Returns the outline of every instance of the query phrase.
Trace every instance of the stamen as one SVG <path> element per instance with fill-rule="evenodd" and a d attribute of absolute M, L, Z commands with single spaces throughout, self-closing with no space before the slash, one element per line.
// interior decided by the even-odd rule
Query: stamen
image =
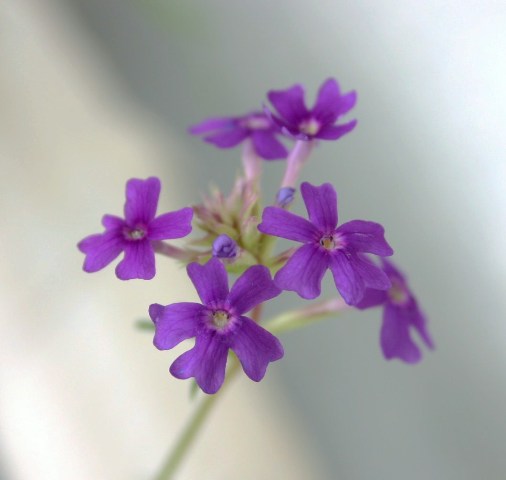
<path fill-rule="evenodd" d="M 333 236 L 325 236 L 320 239 L 320 245 L 324 247 L 327 250 L 331 250 L 335 249 L 336 245 L 336 244 L 335 240 Z"/>
<path fill-rule="evenodd" d="M 212 318 L 213 325 L 219 330 L 220 330 L 227 326 L 229 322 L 230 318 L 227 312 L 226 312 L 222 310 L 218 310 L 213 313 Z"/>
<path fill-rule="evenodd" d="M 133 229 L 126 227 L 123 231 L 123 233 L 126 239 L 135 241 L 143 239 L 146 235 L 146 233 L 147 233 L 145 229 L 141 227 L 131 228 Z"/>

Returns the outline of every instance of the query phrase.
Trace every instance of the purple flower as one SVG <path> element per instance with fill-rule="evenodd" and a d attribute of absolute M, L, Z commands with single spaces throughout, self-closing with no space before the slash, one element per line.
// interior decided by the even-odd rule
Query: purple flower
<path fill-rule="evenodd" d="M 149 280 L 155 276 L 155 263 L 153 243 L 165 239 L 172 239 L 184 237 L 192 231 L 191 223 L 193 215 L 192 208 L 186 208 L 173 212 L 163 214 L 155 218 L 161 185 L 159 178 L 151 177 L 146 180 L 136 179 L 130 179 L 126 186 L 126 201 L 124 209 L 125 219 L 110 215 L 103 215 L 102 224 L 106 229 L 104 233 L 91 235 L 83 239 L 78 245 L 79 250 L 86 254 L 83 269 L 87 272 L 95 272 L 105 267 L 115 259 L 120 253 L 124 251 L 124 259 L 116 266 L 116 274 L 119 279 L 126 280 L 136 278 Z"/>
<path fill-rule="evenodd" d="M 335 125 L 338 119 L 352 109 L 356 102 L 356 92 L 352 91 L 345 94 L 341 94 L 338 82 L 334 78 L 329 78 L 320 87 L 315 105 L 310 110 L 306 108 L 304 100 L 304 90 L 302 86 L 297 84 L 285 90 L 273 90 L 268 93 L 268 98 L 281 117 L 273 115 L 268 109 L 266 112 L 283 133 L 300 140 L 308 141 L 313 139 L 336 140 L 352 130 L 356 124 L 356 119 L 341 125 Z"/>
<path fill-rule="evenodd" d="M 220 258 L 233 258 L 237 256 L 238 249 L 237 244 L 232 238 L 225 234 L 220 234 L 214 241 L 212 247 L 212 256 Z"/>
<path fill-rule="evenodd" d="M 363 299 L 355 306 L 362 309 L 383 305 L 383 320 L 380 337 L 381 348 L 386 359 L 398 358 L 408 363 L 416 363 L 421 360 L 421 351 L 411 338 L 410 333 L 411 328 L 416 330 L 428 348 L 433 349 L 434 345 L 427 328 L 427 321 L 425 316 L 418 306 L 416 299 L 409 288 L 406 278 L 392 263 L 383 259 L 382 263 L 383 269 L 388 276 L 392 285 L 389 290 L 383 291 L 367 289 Z"/>
<path fill-rule="evenodd" d="M 241 275 L 229 292 L 226 269 L 218 259 L 213 258 L 206 264 L 191 263 L 186 269 L 203 303 L 178 303 L 166 306 L 155 304 L 150 306 L 149 313 L 155 325 L 154 345 L 161 350 L 171 349 L 182 341 L 192 337 L 196 338 L 194 347 L 177 358 L 170 367 L 171 375 L 184 380 L 193 376 L 204 393 L 213 394 L 218 391 L 224 380 L 228 352 L 231 348 L 238 357 L 247 376 L 257 382 L 264 377 L 268 364 L 283 357 L 283 349 L 278 339 L 244 314 L 260 303 L 275 297 L 281 292 L 274 284 L 266 267 L 260 265 L 252 266 Z"/>
<path fill-rule="evenodd" d="M 296 291 L 302 298 L 313 299 L 320 295 L 322 278 L 329 267 L 332 272 L 336 287 L 348 305 L 355 305 L 361 300 L 367 287 L 383 290 L 390 288 L 391 284 L 386 274 L 378 267 L 360 257 L 361 251 L 383 256 L 393 255 L 393 251 L 384 238 L 384 228 L 377 223 L 360 220 L 354 220 L 337 227 L 337 196 L 333 186 L 327 183 L 317 187 L 306 182 L 301 185 L 301 191 L 309 216 L 309 221 L 278 207 L 268 207 L 264 209 L 262 222 L 257 228 L 262 232 L 268 234 L 304 243 L 302 247 L 298 248 L 283 267 L 276 274 L 274 280 L 277 286 L 284 290 Z"/>
<path fill-rule="evenodd" d="M 258 155 L 266 160 L 282 159 L 286 157 L 288 152 L 284 145 L 276 138 L 277 129 L 272 123 L 268 116 L 263 112 L 253 112 L 243 116 L 237 117 L 211 118 L 189 128 L 189 132 L 193 134 L 211 134 L 204 137 L 205 141 L 213 144 L 219 148 L 231 148 L 236 146 L 248 138 L 250 138 L 255 151 Z"/>

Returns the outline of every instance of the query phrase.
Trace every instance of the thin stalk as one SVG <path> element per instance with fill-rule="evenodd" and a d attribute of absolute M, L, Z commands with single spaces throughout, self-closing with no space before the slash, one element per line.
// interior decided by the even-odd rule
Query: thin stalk
<path fill-rule="evenodd" d="M 159 472 L 153 480 L 168 480 L 172 479 L 174 474 L 187 454 L 195 440 L 217 399 L 222 395 L 225 388 L 228 385 L 239 370 L 239 361 L 232 356 L 230 368 L 228 369 L 225 381 L 219 392 L 213 395 L 208 395 L 203 399 L 198 407 L 194 412 L 188 423 L 174 446 L 169 452 Z M 251 317 L 255 322 L 259 322 L 262 308 L 261 304 L 254 307 Z"/>
<path fill-rule="evenodd" d="M 229 384 L 231 380 L 239 370 L 239 362 L 233 358 L 233 362 L 228 371 L 226 380 L 219 392 L 213 395 L 208 395 L 203 399 L 198 407 L 194 412 L 188 423 L 174 446 L 170 451 L 158 474 L 154 478 L 154 480 L 171 480 L 173 476 L 190 449 L 208 416 L 217 400 L 223 393 L 225 386 Z"/>

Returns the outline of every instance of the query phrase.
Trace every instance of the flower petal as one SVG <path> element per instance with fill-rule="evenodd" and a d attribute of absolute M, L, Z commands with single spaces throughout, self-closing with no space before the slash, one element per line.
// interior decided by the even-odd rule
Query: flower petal
<path fill-rule="evenodd" d="M 352 263 L 353 267 L 363 280 L 365 287 L 380 290 L 388 290 L 392 285 L 389 278 L 382 269 L 374 264 L 370 260 L 365 260 L 361 257 L 352 254 L 348 259 Z"/>
<path fill-rule="evenodd" d="M 385 290 L 379 290 L 367 288 L 362 299 L 354 306 L 361 310 L 378 306 L 383 304 L 388 300 L 387 294 Z"/>
<path fill-rule="evenodd" d="M 354 129 L 357 123 L 357 120 L 353 120 L 343 125 L 328 125 L 323 127 L 315 136 L 315 138 L 326 140 L 336 140 L 340 138 Z"/>
<path fill-rule="evenodd" d="M 265 131 L 254 131 L 251 136 L 254 148 L 257 154 L 261 157 L 267 160 L 283 159 L 287 157 L 288 153 L 286 148 L 276 137 L 274 133 Z"/>
<path fill-rule="evenodd" d="M 153 249 L 150 243 L 147 239 L 142 240 L 126 242 L 124 247 L 125 255 L 123 260 L 116 266 L 116 276 L 122 280 L 137 279 L 151 280 L 155 275 L 155 258 Z"/>
<path fill-rule="evenodd" d="M 173 362 L 170 368 L 170 372 L 175 378 L 184 379 L 194 377 L 197 383 L 204 392 L 208 394 L 213 394 L 217 392 L 223 383 L 225 375 L 225 371 L 227 359 L 228 346 L 221 334 L 214 333 L 207 333 L 197 336 L 195 346 L 190 350 L 184 353 Z"/>
<path fill-rule="evenodd" d="M 256 265 L 247 269 L 238 279 L 232 287 L 228 299 L 229 305 L 240 315 L 249 311 L 257 305 L 275 297 L 279 295 L 281 291 L 274 283 L 270 275 L 269 269 L 262 265 Z"/>
<path fill-rule="evenodd" d="M 125 221 L 121 218 L 113 215 L 109 215 L 107 214 L 103 216 L 102 221 L 102 225 L 108 230 L 121 230 L 125 225 Z"/>
<path fill-rule="evenodd" d="M 155 216 L 161 187 L 160 180 L 155 177 L 151 177 L 145 180 L 137 179 L 131 179 L 127 182 L 126 191 L 126 201 L 124 210 L 126 221 L 133 227 L 139 223 L 147 225 Z"/>
<path fill-rule="evenodd" d="M 377 290 L 386 290 L 391 287 L 391 283 L 384 271 L 365 258 L 358 256 L 351 252 L 344 250 L 339 250 L 332 253 L 332 261 L 330 265 L 334 278 L 335 283 L 338 290 L 348 304 L 356 306 L 362 299 L 368 287 Z"/>
<path fill-rule="evenodd" d="M 381 348 L 386 359 L 398 358 L 408 363 L 417 363 L 421 358 L 421 354 L 420 350 L 410 337 L 409 328 L 409 319 L 405 318 L 406 310 L 401 307 L 386 303 L 383 315 L 383 320 L 380 337 Z"/>
<path fill-rule="evenodd" d="M 151 240 L 157 240 L 181 238 L 187 235 L 191 232 L 192 228 L 191 224 L 193 216 L 193 209 L 188 207 L 177 211 L 166 213 L 157 217 L 149 223 L 148 230 L 148 238 Z"/>
<path fill-rule="evenodd" d="M 413 307 L 410 313 L 410 317 L 409 321 L 411 325 L 415 328 L 425 344 L 429 349 L 434 349 L 434 343 L 430 334 L 427 327 L 427 321 L 425 316 L 418 306 L 415 300 L 413 298 Z"/>
<path fill-rule="evenodd" d="M 347 247 L 351 248 L 357 252 L 366 252 L 382 256 L 388 256 L 393 255 L 393 250 L 384 238 L 384 228 L 380 224 L 370 221 L 354 220 L 341 225 L 337 228 L 336 232 L 344 237 Z"/>
<path fill-rule="evenodd" d="M 320 186 L 314 186 L 305 181 L 301 186 L 301 191 L 306 208 L 309 216 L 309 220 L 315 225 L 324 233 L 333 233 L 338 221 L 337 204 L 337 195 L 335 190 L 330 183 L 326 183 Z"/>
<path fill-rule="evenodd" d="M 324 125 L 334 123 L 340 112 L 340 102 L 341 96 L 338 82 L 332 78 L 328 78 L 321 86 L 318 92 L 317 99 L 312 111 L 313 116 Z"/>
<path fill-rule="evenodd" d="M 330 268 L 333 275 L 335 284 L 337 289 L 345 301 L 349 305 L 355 305 L 362 299 L 365 292 L 365 284 L 360 274 L 356 269 L 354 264 L 348 257 L 346 253 L 341 250 L 333 252 L 331 256 Z"/>
<path fill-rule="evenodd" d="M 243 141 L 248 135 L 248 131 L 240 127 L 236 127 L 228 130 L 213 134 L 204 138 L 205 141 L 213 144 L 219 148 L 230 148 L 234 147 Z"/>
<path fill-rule="evenodd" d="M 266 207 L 263 212 L 262 222 L 258 226 L 258 230 L 263 233 L 300 242 L 310 242 L 317 241 L 319 234 L 318 229 L 309 221 L 299 216 L 278 207 Z"/>
<path fill-rule="evenodd" d="M 355 106 L 357 99 L 357 94 L 355 91 L 351 91 L 341 96 L 340 100 L 339 109 L 339 116 L 345 115 L 347 113 Z"/>
<path fill-rule="evenodd" d="M 385 259 L 387 258 L 382 258 L 381 261 L 383 270 L 384 270 L 391 280 L 396 281 L 403 285 L 407 288 L 407 278 L 405 274 L 400 270 L 398 268 L 392 261 Z"/>
<path fill-rule="evenodd" d="M 297 84 L 285 90 L 275 90 L 268 92 L 268 97 L 273 106 L 274 106 L 280 115 L 288 122 L 295 126 L 309 113 L 304 103 L 304 90 L 302 86 Z"/>
<path fill-rule="evenodd" d="M 240 327 L 230 341 L 230 348 L 235 352 L 241 363 L 244 371 L 249 378 L 257 382 L 261 380 L 264 376 L 269 363 L 280 359 L 284 356 L 284 351 L 280 342 L 276 337 L 247 317 L 242 316 L 240 319 L 242 323 Z"/>
<path fill-rule="evenodd" d="M 229 293 L 228 284 L 228 278 L 224 265 L 216 258 L 211 258 L 204 266 L 197 263 L 192 263 L 187 266 L 187 272 L 191 280 L 194 285 L 201 300 L 204 305 L 213 305 L 219 303 L 224 302 Z"/>
<path fill-rule="evenodd" d="M 229 117 L 222 117 L 218 118 L 212 118 L 206 119 L 199 123 L 188 128 L 188 132 L 192 134 L 202 134 L 213 131 L 217 130 L 228 129 L 235 125 L 234 119 Z"/>
<path fill-rule="evenodd" d="M 329 266 L 330 256 L 317 245 L 313 244 L 306 244 L 298 249 L 287 262 L 276 274 L 274 280 L 275 284 L 283 290 L 295 291 L 301 297 L 307 299 L 312 299 L 318 297 L 321 292 L 321 282 L 326 270 Z"/>
<path fill-rule="evenodd" d="M 87 237 L 79 242 L 78 247 L 80 251 L 86 254 L 83 270 L 90 273 L 95 272 L 100 270 L 112 262 L 124 249 L 125 242 L 120 232 L 111 230 L 101 234 L 95 234 Z"/>
<path fill-rule="evenodd" d="M 185 302 L 169 305 L 164 307 L 158 304 L 152 304 L 149 309 L 150 316 L 155 325 L 155 333 L 153 341 L 154 346 L 160 350 L 167 350 L 172 348 L 184 340 L 196 336 L 202 313 L 205 308 L 201 304 Z"/>

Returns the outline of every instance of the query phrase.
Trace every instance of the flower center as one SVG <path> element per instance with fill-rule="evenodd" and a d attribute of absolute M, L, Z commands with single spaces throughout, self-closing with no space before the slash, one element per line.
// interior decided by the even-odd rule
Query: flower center
<path fill-rule="evenodd" d="M 324 237 L 320 239 L 320 245 L 324 247 L 325 249 L 330 250 L 334 249 L 335 245 L 335 243 L 333 237 Z"/>
<path fill-rule="evenodd" d="M 341 236 L 332 234 L 333 235 L 325 235 L 320 238 L 319 243 L 324 249 L 329 250 L 333 250 L 341 248 L 343 245 L 341 241 L 340 237 Z"/>
<path fill-rule="evenodd" d="M 406 290 L 399 282 L 393 281 L 392 286 L 388 291 L 388 296 L 392 303 L 398 305 L 402 305 L 406 304 L 409 299 L 409 296 Z"/>
<path fill-rule="evenodd" d="M 227 326 L 229 322 L 230 318 L 229 314 L 225 311 L 221 310 L 218 310 L 213 312 L 212 316 L 212 320 L 213 326 L 217 328 L 215 329 L 221 330 Z"/>
<path fill-rule="evenodd" d="M 146 236 L 147 232 L 145 228 L 141 226 L 136 226 L 135 228 L 131 228 L 127 227 L 123 230 L 123 233 L 126 239 L 129 240 L 137 241 L 142 239 Z"/>
<path fill-rule="evenodd" d="M 319 131 L 321 127 L 321 125 L 319 121 L 312 117 L 308 119 L 303 121 L 299 124 L 299 130 L 303 133 L 307 135 L 312 136 L 316 135 Z"/>

